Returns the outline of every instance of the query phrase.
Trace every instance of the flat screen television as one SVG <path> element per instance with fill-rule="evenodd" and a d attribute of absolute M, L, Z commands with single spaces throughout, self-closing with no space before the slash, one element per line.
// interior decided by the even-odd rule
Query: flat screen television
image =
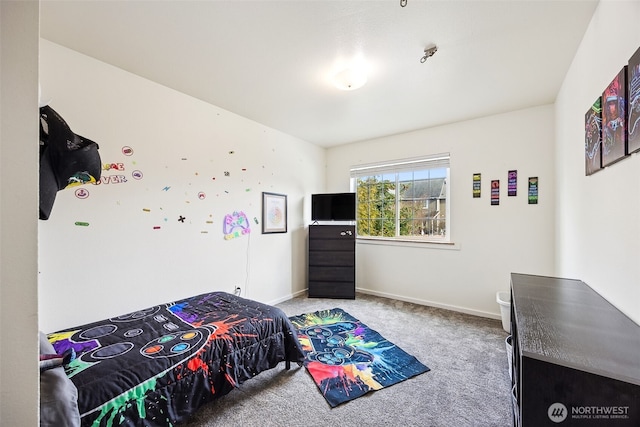
<path fill-rule="evenodd" d="M 312 194 L 312 221 L 351 221 L 355 220 L 356 193 L 328 193 L 326 194 Z"/>

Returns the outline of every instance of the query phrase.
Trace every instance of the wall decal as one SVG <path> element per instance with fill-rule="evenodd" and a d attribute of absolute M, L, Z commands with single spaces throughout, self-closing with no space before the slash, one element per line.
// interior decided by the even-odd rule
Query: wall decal
<path fill-rule="evenodd" d="M 122 152 L 125 156 L 129 156 L 133 155 L 133 150 L 131 147 L 127 146 L 123 146 L 122 148 Z"/>
<path fill-rule="evenodd" d="M 75 196 L 80 199 L 85 199 L 89 197 L 89 191 L 82 187 L 75 190 Z"/>
<path fill-rule="evenodd" d="M 142 172 L 138 170 L 134 170 L 132 173 L 132 177 L 137 180 L 139 180 L 143 178 L 143 174 Z"/>
<path fill-rule="evenodd" d="M 125 169 L 124 164 L 122 163 L 108 163 L 102 165 L 102 169 L 106 171 L 113 170 L 124 171 Z"/>
<path fill-rule="evenodd" d="M 223 223 L 223 232 L 225 240 L 229 240 L 250 233 L 250 225 L 244 212 L 240 211 L 241 212 L 236 211 L 231 214 L 225 215 Z"/>
<path fill-rule="evenodd" d="M 105 184 L 103 185 L 114 184 L 124 183 L 128 182 L 126 176 L 122 175 L 116 175 L 104 176 L 104 174 L 96 184 Z"/>

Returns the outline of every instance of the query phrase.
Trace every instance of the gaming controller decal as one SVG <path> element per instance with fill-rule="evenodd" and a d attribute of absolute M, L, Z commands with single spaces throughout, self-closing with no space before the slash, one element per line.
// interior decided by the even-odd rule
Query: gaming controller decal
<path fill-rule="evenodd" d="M 225 240 L 232 239 L 250 233 L 250 224 L 245 213 L 236 211 L 231 214 L 225 215 L 223 225 L 223 231 Z"/>

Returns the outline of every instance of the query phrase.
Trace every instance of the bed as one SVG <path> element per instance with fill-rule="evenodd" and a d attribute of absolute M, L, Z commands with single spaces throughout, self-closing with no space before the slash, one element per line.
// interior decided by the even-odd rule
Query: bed
<path fill-rule="evenodd" d="M 47 338 L 57 354 L 76 354 L 64 367 L 67 375 L 77 390 L 77 404 L 82 426 L 167 426 L 186 421 L 199 407 L 230 392 L 234 387 L 285 360 L 288 370 L 292 361 L 301 364 L 304 358 L 295 330 L 284 313 L 278 308 L 223 292 L 213 292 L 153 307 L 101 321 L 48 334 Z"/>

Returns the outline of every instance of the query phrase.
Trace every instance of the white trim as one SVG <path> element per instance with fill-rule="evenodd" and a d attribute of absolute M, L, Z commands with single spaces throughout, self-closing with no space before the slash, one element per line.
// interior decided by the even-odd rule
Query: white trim
<path fill-rule="evenodd" d="M 498 320 L 502 320 L 501 313 L 493 313 L 465 308 L 453 305 L 443 304 L 425 300 L 401 296 L 399 295 L 365 289 L 357 286 L 356 291 L 365 294 L 412 303 L 414 304 L 432 307 L 463 313 L 480 317 Z M 272 301 L 266 304 L 273 305 L 289 300 L 307 293 L 309 288 L 306 288 L 302 290 L 281 298 Z"/>
<path fill-rule="evenodd" d="M 399 295 L 364 289 L 365 288 L 356 287 L 357 292 L 402 301 L 416 304 L 426 306 L 444 309 L 476 316 L 481 317 L 499 320 L 502 320 L 501 314 L 499 314 L 470 309 L 453 305 L 443 304 L 425 300 L 413 298 L 405 297 Z"/>
<path fill-rule="evenodd" d="M 276 305 L 307 293 L 308 289 L 305 288 L 305 289 L 289 294 L 266 303 L 266 304 L 271 305 Z"/>
<path fill-rule="evenodd" d="M 368 176 L 388 172 L 393 172 L 426 169 L 432 169 L 450 166 L 450 153 L 440 153 L 442 154 L 412 158 L 402 159 L 358 165 L 354 165 L 350 167 L 350 176 L 353 178 L 361 176 Z"/>
<path fill-rule="evenodd" d="M 449 250 L 461 250 L 461 244 L 445 241 L 423 240 L 398 237 L 394 238 L 390 238 L 366 236 L 356 236 L 356 244 L 362 244 L 394 246 L 417 247 L 426 249 Z"/>

